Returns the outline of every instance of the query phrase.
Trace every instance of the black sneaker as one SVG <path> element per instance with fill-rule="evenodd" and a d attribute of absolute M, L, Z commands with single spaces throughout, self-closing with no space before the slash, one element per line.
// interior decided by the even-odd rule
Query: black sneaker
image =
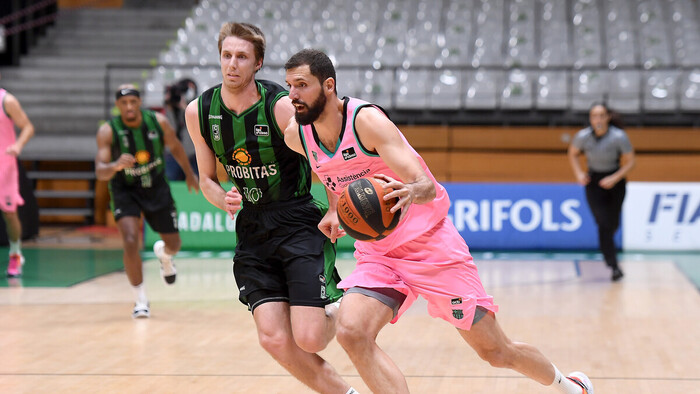
<path fill-rule="evenodd" d="M 614 269 L 613 267 L 611 279 L 613 281 L 619 281 L 624 275 L 622 271 L 621 271 L 619 267 L 615 267 Z"/>

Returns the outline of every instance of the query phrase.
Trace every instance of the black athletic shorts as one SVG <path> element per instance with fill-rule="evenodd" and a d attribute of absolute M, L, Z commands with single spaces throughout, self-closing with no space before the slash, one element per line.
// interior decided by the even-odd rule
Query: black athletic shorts
<path fill-rule="evenodd" d="M 342 290 L 336 288 L 340 278 L 335 268 L 336 247 L 317 227 L 327 208 L 321 203 L 308 197 L 261 206 L 245 206 L 236 217 L 236 232 L 239 240 L 235 250 L 233 273 L 240 292 L 239 299 L 252 311 L 258 306 L 266 302 L 280 301 L 287 302 L 292 306 L 307 306 L 322 307 L 342 297 Z"/>
<path fill-rule="evenodd" d="M 173 233 L 178 232 L 177 223 L 177 213 L 175 203 L 172 197 L 170 188 L 167 182 L 163 182 L 151 188 L 131 187 L 121 187 L 110 184 L 111 206 L 115 221 L 126 216 L 131 216 L 140 217 L 142 212 L 145 219 L 154 231 L 161 233 Z"/>

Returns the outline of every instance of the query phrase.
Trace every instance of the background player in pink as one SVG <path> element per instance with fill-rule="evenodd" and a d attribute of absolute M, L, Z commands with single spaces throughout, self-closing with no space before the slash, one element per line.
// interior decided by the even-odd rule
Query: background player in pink
<path fill-rule="evenodd" d="M 34 127 L 23 110 L 18 100 L 4 89 L 0 89 L 0 101 L 3 105 L 0 114 L 0 206 L 6 226 L 10 246 L 7 273 L 7 277 L 17 277 L 21 275 L 24 261 L 21 251 L 21 243 L 22 227 L 17 211 L 18 206 L 25 205 L 19 191 L 19 176 L 17 164 L 17 158 L 28 141 L 34 134 Z M 15 125 L 20 129 L 19 137 L 15 136 Z"/>
<path fill-rule="evenodd" d="M 384 187 L 393 189 L 384 199 L 400 198 L 393 211 L 402 210 L 402 220 L 392 234 L 380 241 L 355 243 L 357 266 L 351 275 L 338 284 L 347 291 L 340 308 L 337 337 L 365 382 L 373 392 L 408 392 L 407 382 L 400 370 L 375 341 L 379 332 L 387 323 L 397 321 L 403 311 L 421 294 L 428 302 L 430 316 L 442 318 L 455 326 L 462 337 L 481 357 L 495 367 L 510 368 L 562 393 L 593 393 L 592 382 L 582 373 L 576 372 L 566 377 L 536 348 L 528 344 L 510 341 L 494 317 L 498 308 L 484 290 L 466 244 L 450 221 L 446 218 L 449 199 L 444 188 L 436 182 L 426 165 L 384 113 L 377 107 L 357 99 L 337 97 L 334 68 L 329 58 L 320 51 L 305 49 L 292 56 L 285 65 L 287 82 L 296 115 L 285 131 L 285 140 L 290 147 L 310 159 L 311 167 L 328 187 L 338 195 L 348 183 L 360 176 L 373 176 L 385 182 Z M 331 208 L 318 226 L 332 240 L 344 233 L 338 229 L 337 213 Z"/>

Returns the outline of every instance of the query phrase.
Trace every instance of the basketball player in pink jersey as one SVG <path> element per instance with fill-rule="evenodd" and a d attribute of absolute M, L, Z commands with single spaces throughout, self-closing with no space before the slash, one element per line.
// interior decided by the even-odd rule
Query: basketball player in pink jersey
<path fill-rule="evenodd" d="M 401 371 L 374 340 L 387 323 L 395 323 L 419 295 L 427 300 L 429 314 L 453 324 L 462 337 L 482 358 L 493 366 L 512 369 L 562 393 L 593 394 L 593 387 L 587 376 L 577 371 L 566 377 L 536 348 L 528 344 L 510 341 L 494 318 L 498 308 L 484 289 L 466 243 L 448 218 L 449 198 L 444 188 L 435 179 L 424 162 L 380 108 L 355 98 L 337 98 L 334 65 L 323 52 L 306 48 L 292 56 L 285 65 L 287 82 L 296 114 L 285 131 L 286 144 L 309 160 L 312 168 L 331 191 L 339 195 L 347 184 L 360 177 L 372 176 L 385 182 L 384 187 L 393 189 L 384 199 L 399 198 L 392 211 L 402 210 L 402 218 L 395 231 L 382 240 L 371 242 L 355 241 L 357 265 L 354 272 L 337 285 L 346 290 L 339 312 L 337 339 L 370 389 L 377 393 L 407 393 L 409 388 Z M 331 207 L 318 227 L 333 240 L 341 235 L 335 207 Z"/>
<path fill-rule="evenodd" d="M 17 211 L 18 206 L 24 205 L 24 201 L 20 194 L 19 187 L 19 178 L 17 158 L 30 138 L 34 135 L 34 128 L 16 97 L 0 87 L 0 101 L 2 105 L 0 112 L 0 206 L 6 226 L 10 246 L 9 255 L 9 261 L 7 269 L 7 277 L 21 277 L 24 258 L 21 252 L 21 243 L 22 227 Z M 19 137 L 15 136 L 15 125 L 20 129 Z"/>

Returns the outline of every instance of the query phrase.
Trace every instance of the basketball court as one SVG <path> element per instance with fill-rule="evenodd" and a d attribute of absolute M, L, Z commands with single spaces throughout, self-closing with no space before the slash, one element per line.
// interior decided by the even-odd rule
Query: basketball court
<path fill-rule="evenodd" d="M 65 234 L 44 231 L 37 242 L 25 243 L 26 269 L 22 280 L 0 279 L 0 350 L 0 386 L 5 393 L 51 392 L 264 393 L 312 392 L 295 380 L 258 346 L 253 320 L 237 298 L 230 252 L 184 252 L 177 258 L 178 284 L 168 288 L 159 276 L 159 265 L 152 253 L 145 253 L 144 272 L 152 309 L 151 319 L 134 320 L 130 317 L 133 297 L 121 265 L 121 251 L 113 234 L 102 234 L 94 228 Z M 622 254 L 625 277 L 620 283 L 610 283 L 609 272 L 593 253 L 500 253 L 474 252 L 485 287 L 502 309 L 497 318 L 510 338 L 534 344 L 564 371 L 581 369 L 591 376 L 597 393 L 693 393 L 700 384 L 700 296 L 700 271 L 697 267 L 698 254 Z M 548 390 L 509 370 L 494 369 L 479 359 L 447 323 L 430 318 L 421 298 L 398 323 L 385 328 L 377 340 L 404 372 L 412 393 L 542 393 Z M 339 345 L 334 340 L 322 354 L 359 392 L 370 393 Z M 355 264 L 349 255 L 343 255 L 338 264 L 341 275 L 349 273 Z"/>

